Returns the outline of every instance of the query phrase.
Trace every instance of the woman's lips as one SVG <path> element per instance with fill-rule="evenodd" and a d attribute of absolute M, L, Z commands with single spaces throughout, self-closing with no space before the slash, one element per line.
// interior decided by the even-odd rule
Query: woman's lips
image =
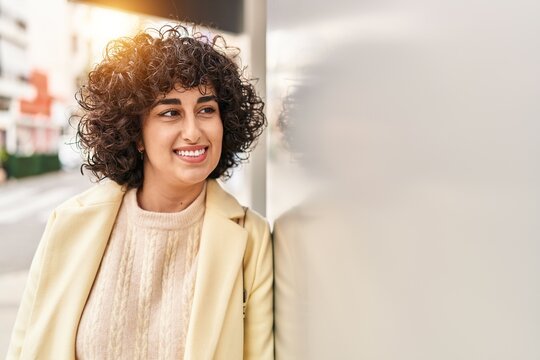
<path fill-rule="evenodd" d="M 199 163 L 205 160 L 207 156 L 208 151 L 208 147 L 195 147 L 189 148 L 185 148 L 179 149 L 174 150 L 174 153 L 182 160 L 189 163 Z"/>

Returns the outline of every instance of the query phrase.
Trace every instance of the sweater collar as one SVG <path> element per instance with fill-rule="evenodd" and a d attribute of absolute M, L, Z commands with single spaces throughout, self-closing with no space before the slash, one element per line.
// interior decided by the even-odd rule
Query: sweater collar
<path fill-rule="evenodd" d="M 145 210 L 140 207 L 137 200 L 137 189 L 134 188 L 127 191 L 124 197 L 123 206 L 126 206 L 129 222 L 137 227 L 167 230 L 177 230 L 191 226 L 202 218 L 205 207 L 206 184 L 205 183 L 201 192 L 192 203 L 188 205 L 185 209 L 175 212 L 158 212 Z"/>

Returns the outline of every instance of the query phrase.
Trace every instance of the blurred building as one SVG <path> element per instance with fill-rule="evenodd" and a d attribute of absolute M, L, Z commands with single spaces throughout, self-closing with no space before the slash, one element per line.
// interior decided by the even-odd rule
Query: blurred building
<path fill-rule="evenodd" d="M 7 152 L 15 150 L 13 144 L 17 144 L 14 140 L 16 136 L 16 126 L 12 112 L 12 105 L 15 100 L 23 96 L 32 94 L 32 89 L 28 82 L 27 74 L 29 69 L 27 53 L 28 45 L 27 26 L 28 20 L 23 9 L 14 2 L 16 1 L 2 0 L 0 2 L 0 165 L 4 164 L 7 159 Z M 5 174 L 2 172 L 0 179 L 5 178 Z"/>
<path fill-rule="evenodd" d="M 3 165 L 8 169 L 8 173 L 16 177 L 44 172 L 49 169 L 53 170 L 58 167 L 57 152 L 57 145 L 61 130 L 60 126 L 51 122 L 52 96 L 48 93 L 47 80 L 47 74 L 31 70 L 29 57 L 28 14 L 23 2 L 8 0 L 0 0 L 0 146 L 3 156 Z"/>
<path fill-rule="evenodd" d="M 81 74 L 86 73 L 90 66 L 93 53 L 87 28 L 92 19 L 87 8 L 76 7 L 64 1 L 49 1 L 45 3 L 32 0 L 0 0 L 0 165 L 6 168 L 11 177 L 22 177 L 60 169 L 59 151 L 63 159 L 78 157 L 68 144 L 74 135 L 68 121 L 73 111 L 74 100 L 73 95 L 80 82 Z M 0 180 L 6 176 L 0 174 Z"/>

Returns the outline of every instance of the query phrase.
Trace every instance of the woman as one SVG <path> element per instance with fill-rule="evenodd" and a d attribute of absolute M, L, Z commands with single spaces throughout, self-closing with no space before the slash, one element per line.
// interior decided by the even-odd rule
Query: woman
<path fill-rule="evenodd" d="M 222 38 L 209 39 L 199 33 L 188 34 L 184 27 L 175 26 L 110 42 L 103 61 L 89 74 L 87 83 L 79 92 L 78 101 L 84 112 L 78 126 L 78 139 L 87 156 L 84 167 L 104 181 L 58 207 L 51 216 L 31 266 L 28 282 L 17 318 L 8 354 L 8 359 L 263 359 L 273 359 L 272 247 L 267 223 L 260 215 L 239 205 L 236 199 L 221 188 L 216 179 L 230 175 L 230 170 L 243 159 L 239 154 L 248 152 L 266 124 L 262 102 L 231 57 L 226 54 L 228 47 L 218 45 Z"/>

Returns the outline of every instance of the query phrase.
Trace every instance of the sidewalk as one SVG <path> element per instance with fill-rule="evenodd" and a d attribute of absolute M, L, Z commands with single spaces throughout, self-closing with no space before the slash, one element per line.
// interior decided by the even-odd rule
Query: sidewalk
<path fill-rule="evenodd" d="M 17 271 L 19 272 L 4 273 L 0 274 L 0 358 L 5 358 L 13 326 L 26 281 L 27 275 L 27 271 Z"/>
<path fill-rule="evenodd" d="M 42 235 L 48 216 L 55 207 L 72 196 L 83 191 L 92 185 L 88 178 L 81 176 L 79 172 L 75 171 L 62 171 L 21 179 L 11 179 L 7 182 L 0 185 L 0 244 L 2 248 L 0 255 L 0 359 L 4 358 L 9 342 L 14 322 L 26 281 L 27 272 L 39 241 Z"/>

